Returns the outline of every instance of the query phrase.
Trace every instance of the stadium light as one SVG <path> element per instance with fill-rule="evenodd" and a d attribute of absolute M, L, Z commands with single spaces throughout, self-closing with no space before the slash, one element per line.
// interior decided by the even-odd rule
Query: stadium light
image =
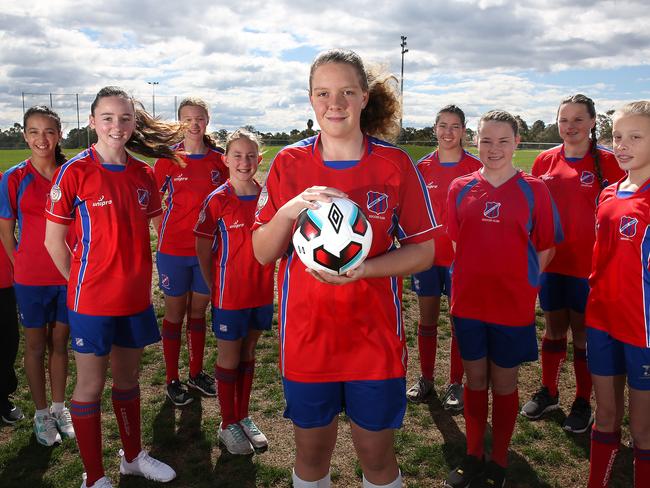
<path fill-rule="evenodd" d="M 159 84 L 159 82 L 157 81 L 148 81 L 146 82 L 152 86 L 152 109 L 153 117 L 157 116 L 156 115 L 155 108 L 155 86 Z"/>
<path fill-rule="evenodd" d="M 401 35 L 401 66 L 400 89 L 400 96 L 402 108 L 402 115 L 400 118 L 400 128 L 402 128 L 403 104 L 403 92 L 404 70 L 404 55 L 408 52 L 407 45 L 407 36 Z"/>

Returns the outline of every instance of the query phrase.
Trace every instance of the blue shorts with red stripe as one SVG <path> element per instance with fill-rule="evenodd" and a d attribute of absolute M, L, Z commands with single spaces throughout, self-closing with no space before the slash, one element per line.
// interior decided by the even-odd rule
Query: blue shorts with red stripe
<path fill-rule="evenodd" d="M 234 341 L 247 336 L 250 329 L 259 330 L 271 330 L 272 326 L 273 310 L 273 304 L 263 306 L 243 309 L 229 310 L 212 307 L 212 329 L 217 339 Z"/>
<path fill-rule="evenodd" d="M 160 289 L 165 295 L 173 297 L 181 296 L 190 291 L 206 295 L 210 295 L 210 291 L 203 277 L 199 265 L 197 256 L 176 256 L 157 252 L 156 256 L 156 260 L 159 277 L 159 285 Z"/>
<path fill-rule="evenodd" d="M 451 283 L 450 268 L 442 266 L 434 266 L 422 272 L 411 275 L 411 288 L 419 297 L 441 297 L 443 294 L 449 297 L 451 293 Z"/>
<path fill-rule="evenodd" d="M 538 350 L 535 325 L 521 326 L 510 326 L 495 324 L 473 319 L 469 319 L 453 316 L 453 324 L 458 343 L 461 356 L 464 360 L 471 361 L 481 359 L 486 357 L 500 367 L 505 368 L 512 368 L 520 365 L 525 362 L 538 360 Z"/>
<path fill-rule="evenodd" d="M 68 324 L 68 310 L 66 302 L 67 294 L 67 285 L 34 286 L 15 283 L 14 288 L 21 322 L 25 328 L 41 328 L 53 322 L 59 322 L 64 324 Z"/>
<path fill-rule="evenodd" d="M 74 351 L 82 353 L 91 353 L 97 356 L 104 356 L 110 353 L 112 345 L 128 348 L 141 348 L 159 341 L 160 335 L 154 310 L 152 304 L 141 313 L 125 316 L 100 316 L 83 314 L 69 310 L 71 346 Z"/>
<path fill-rule="evenodd" d="M 540 277 L 540 289 L 539 294 L 540 306 L 543 311 L 550 312 L 565 309 L 571 309 L 579 313 L 584 313 L 589 292 L 588 278 L 581 278 L 555 273 L 542 273 Z"/>
<path fill-rule="evenodd" d="M 374 431 L 401 428 L 406 408 L 406 383 L 405 378 L 378 380 L 312 383 L 290 381 L 283 377 L 283 383 L 286 405 L 284 416 L 300 428 L 314 428 L 328 426 L 342 410 L 354 423 L 367 430 Z"/>
<path fill-rule="evenodd" d="M 598 376 L 616 376 L 626 374 L 629 387 L 639 390 L 650 391 L 650 348 L 638 347 L 621 341 L 614 338 L 606 332 L 592 327 L 587 327 L 587 353 L 588 367 L 591 373 Z"/>

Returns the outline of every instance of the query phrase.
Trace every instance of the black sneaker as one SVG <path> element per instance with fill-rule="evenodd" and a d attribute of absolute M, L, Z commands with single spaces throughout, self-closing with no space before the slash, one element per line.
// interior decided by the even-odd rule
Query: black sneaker
<path fill-rule="evenodd" d="M 0 407 L 0 415 L 3 421 L 8 424 L 14 424 L 24 418 L 24 414 L 20 408 L 7 399 Z"/>
<path fill-rule="evenodd" d="M 525 404 L 520 413 L 529 419 L 536 420 L 542 417 L 545 413 L 559 409 L 559 394 L 554 397 L 550 395 L 548 388 L 544 386 L 535 393 L 532 399 Z"/>
<path fill-rule="evenodd" d="M 189 387 L 196 389 L 203 393 L 205 395 L 211 397 L 215 397 L 216 395 L 215 379 L 201 370 L 195 377 L 190 377 L 187 383 Z"/>
<path fill-rule="evenodd" d="M 579 397 L 574 401 L 569 414 L 566 418 L 563 424 L 563 429 L 570 432 L 579 434 L 587 431 L 593 422 L 592 410 L 589 402 L 583 398 Z"/>
<path fill-rule="evenodd" d="M 471 483 L 470 488 L 502 488 L 505 486 L 506 474 L 506 469 L 491 460 L 485 466 L 485 470 L 482 476 L 478 477 Z"/>
<path fill-rule="evenodd" d="M 166 395 L 174 405 L 179 406 L 183 406 L 188 404 L 192 402 L 193 400 L 192 396 L 190 396 L 186 387 L 178 380 L 173 380 L 166 388 Z"/>
<path fill-rule="evenodd" d="M 469 487 L 473 480 L 478 479 L 484 472 L 485 468 L 485 464 L 484 460 L 471 455 L 466 455 L 460 465 L 450 472 L 445 481 L 444 486 L 446 488 L 465 488 Z"/>

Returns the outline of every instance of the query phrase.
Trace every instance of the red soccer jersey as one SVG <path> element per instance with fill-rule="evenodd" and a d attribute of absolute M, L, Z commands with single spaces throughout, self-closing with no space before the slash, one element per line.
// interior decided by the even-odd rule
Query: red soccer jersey
<path fill-rule="evenodd" d="M 13 269 L 10 261 L 4 249 L 3 245 L 0 251 L 0 288 L 7 288 L 12 286 L 14 281 L 13 278 Z M 2 183 L 0 179 L 0 188 L 2 187 Z M 0 178 L 2 178 L 2 174 L 0 171 Z"/>
<path fill-rule="evenodd" d="M 601 189 L 595 173 L 593 156 L 589 153 L 579 160 L 572 162 L 567 160 L 564 153 L 564 146 L 560 145 L 539 154 L 535 160 L 531 173 L 545 181 L 557 206 L 559 212 L 565 239 L 562 244 L 558 245 L 554 257 L 547 267 L 545 271 L 583 278 L 588 278 L 591 268 L 591 257 L 595 239 L 594 225 L 595 221 L 595 211 L 598 195 Z M 599 146 L 598 151 L 602 177 L 605 186 L 621 179 L 624 175 L 611 151 Z"/>
<path fill-rule="evenodd" d="M 437 150 L 422 158 L 417 164 L 418 169 L 424 178 L 438 223 L 445 229 L 447 218 L 447 195 L 450 184 L 456 178 L 476 171 L 482 167 L 480 159 L 465 150 L 459 162 L 440 162 Z M 435 235 L 435 250 L 434 265 L 439 266 L 449 267 L 453 261 L 454 253 L 452 243 L 446 231 L 442 230 Z"/>
<path fill-rule="evenodd" d="M 201 210 L 194 232 L 196 236 L 212 239 L 216 238 L 217 247 L 214 262 L 211 299 L 214 307 L 232 310 L 257 307 L 273 303 L 273 275 L 275 266 L 271 264 L 263 266 L 255 259 L 252 246 L 252 226 L 255 220 L 255 212 L 259 195 L 238 197 L 229 180 L 208 196 Z"/>
<path fill-rule="evenodd" d="M 359 280 L 342 286 L 321 283 L 308 274 L 293 249 L 281 259 L 278 278 L 280 333 L 280 365 L 283 376 L 292 381 L 317 382 L 385 379 L 405 376 L 407 356 L 401 312 L 401 277 L 388 277 Z M 255 227 L 268 222 L 282 205 L 311 186 L 320 185 L 340 188 L 363 209 L 372 227 L 373 239 L 369 258 L 391 251 L 396 236 L 403 244 L 423 242 L 432 239 L 436 224 L 424 181 L 407 154 L 398 148 L 377 139 L 366 137 L 364 155 L 357 164 L 344 170 L 326 167 L 318 148 L 319 135 L 287 147 L 278 153 L 272 165 L 261 197 Z"/>
<path fill-rule="evenodd" d="M 542 181 L 520 171 L 506 182 L 495 189 L 478 171 L 455 180 L 451 184 L 448 197 L 448 232 L 451 239 L 457 243 L 452 273 L 452 298 L 451 313 L 455 316 L 509 326 L 525 326 L 534 322 L 535 303 L 539 285 L 540 270 L 537 253 L 552 247 L 562 239 L 562 228 L 550 194 Z"/>
<path fill-rule="evenodd" d="M 223 160 L 223 154 L 221 150 L 209 149 L 205 155 L 184 155 L 183 159 L 188 165 L 183 169 L 170 159 L 158 159 L 153 167 L 157 185 L 162 195 L 167 194 L 165 201 L 166 207 L 159 230 L 158 251 L 167 254 L 179 256 L 196 256 L 193 230 L 198 218 L 199 211 L 207 195 L 224 183 L 228 176 L 228 169 Z M 175 150 L 182 151 L 184 146 L 180 144 Z"/>
<path fill-rule="evenodd" d="M 46 220 L 43 213 L 51 185 L 50 181 L 39 173 L 33 166 L 30 160 L 26 160 L 7 170 L 0 185 L 0 219 L 16 220 L 18 227 L 18 242 L 14 256 L 14 279 L 17 284 L 36 286 L 61 285 L 66 284 L 66 280 L 57 269 L 44 245 Z"/>
<path fill-rule="evenodd" d="M 601 194 L 596 219 L 597 225 L 592 272 L 589 279 L 591 289 L 588 300 L 586 312 L 586 324 L 591 327 L 605 331 L 618 340 L 639 347 L 650 348 L 650 180 L 634 193 L 617 194 L 618 184 L 609 186 Z"/>
<path fill-rule="evenodd" d="M 67 162 L 55 172 L 46 210 L 46 217 L 53 222 L 68 225 L 74 223 L 77 244 L 72 257 L 70 277 L 68 285 L 68 308 L 82 314 L 118 316 L 130 315 L 141 312 L 151 304 L 151 285 L 152 267 L 149 226 L 149 219 L 161 213 L 161 205 L 152 170 L 146 163 L 129 156 L 126 166 L 102 165 L 93 146 Z"/>

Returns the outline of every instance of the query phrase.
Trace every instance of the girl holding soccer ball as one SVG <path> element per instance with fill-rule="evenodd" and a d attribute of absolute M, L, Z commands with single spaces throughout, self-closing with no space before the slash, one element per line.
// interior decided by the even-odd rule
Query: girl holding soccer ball
<path fill-rule="evenodd" d="M 623 175 L 611 151 L 596 144 L 596 113 L 594 102 L 584 95 L 578 94 L 562 100 L 557 113 L 558 130 L 564 144 L 538 154 L 531 172 L 545 181 L 557 205 L 565 235 L 565 241 L 557 247 L 555 255 L 542 275 L 539 297 L 544 314 L 546 326 L 541 348 L 542 386 L 522 408 L 522 415 L 532 419 L 539 419 L 547 412 L 560 408 L 558 386 L 561 367 L 567 356 L 567 331 L 571 329 L 573 345 L 573 363 L 576 382 L 576 394 L 569 414 L 562 425 L 565 430 L 575 433 L 586 432 L 592 421 L 590 402 L 592 386 L 587 364 L 584 314 L 589 288 L 587 281 L 591 266 L 591 259 L 594 242 L 594 216 L 598 196 L 604 187 L 620 179 Z"/>
<path fill-rule="evenodd" d="M 254 254 L 261 263 L 271 263 L 280 257 L 279 279 L 280 364 L 286 401 L 285 416 L 293 421 L 296 446 L 293 486 L 297 488 L 330 487 L 329 465 L 336 440 L 339 414 L 344 409 L 350 421 L 353 440 L 363 473 L 363 487 L 402 487 L 394 449 L 394 429 L 400 428 L 405 411 L 405 367 L 406 349 L 401 311 L 401 276 L 428 268 L 432 263 L 435 220 L 424 184 L 406 153 L 375 137 L 396 135 L 399 128 L 400 107 L 392 76 L 366 68 L 356 52 L 333 50 L 321 53 L 311 66 L 309 85 L 310 101 L 322 133 L 281 150 L 272 165 L 260 200 L 253 238 Z M 341 276 L 306 269 L 289 245 L 294 223 L 302 208 L 316 209 L 321 202 L 329 202 L 332 197 L 349 197 L 367 213 L 374 234 L 369 256 L 361 265 Z M 402 243 L 397 250 L 393 245 L 394 237 Z"/>
<path fill-rule="evenodd" d="M 256 136 L 244 129 L 238 129 L 227 137 L 225 162 L 230 172 L 229 180 L 207 197 L 201 209 L 194 233 L 196 237 L 196 250 L 202 273 L 212 292 L 212 327 L 217 340 L 218 355 L 215 370 L 218 398 L 222 419 L 219 429 L 219 439 L 231 454 L 250 454 L 255 450 L 259 452 L 267 448 L 267 439 L 250 417 L 248 410 L 255 365 L 255 348 L 262 331 L 271 329 L 273 314 L 273 264 L 264 266 L 257 262 L 253 254 L 250 228 L 254 222 L 257 203 L 261 188 L 254 178 L 261 158 L 259 154 L 260 143 Z M 216 252 L 212 249 L 216 242 Z"/>
<path fill-rule="evenodd" d="M 502 111 L 490 111 L 480 119 L 478 130 L 478 149 L 483 168 L 453 181 L 449 189 L 447 230 L 456 247 L 452 280 L 451 312 L 467 379 L 464 391 L 464 413 L 466 424 L 467 452 L 461 464 L 449 474 L 445 486 L 451 488 L 464 488 L 468 486 L 501 487 L 505 484 L 508 450 L 518 411 L 518 370 L 521 363 L 537 360 L 535 308 L 540 272 L 548 262 L 552 248 L 562 239 L 562 232 L 550 193 L 542 181 L 520 171 L 513 166 L 512 158 L 519 141 L 517 120 L 510 114 Z M 489 387 L 492 391 L 492 451 L 489 463 L 484 460 L 484 434 L 487 423 Z"/>
<path fill-rule="evenodd" d="M 62 275 L 68 279 L 68 304 L 71 341 L 77 367 L 77 379 L 70 407 L 80 453 L 86 472 L 82 487 L 110 488 L 113 484 L 104 474 L 102 458 L 101 397 L 109 364 L 112 372 L 112 402 L 122 443 L 120 473 L 142 476 L 155 481 L 167 482 L 177 476 L 172 468 L 150 456 L 141 446 L 140 397 L 139 379 L 140 363 L 144 347 L 161 340 L 151 300 L 152 267 L 149 225 L 150 219 L 162 213 L 161 204 L 152 169 L 145 162 L 135 159 L 126 149 L 152 157 L 176 157 L 170 146 L 183 137 L 182 127 L 160 122 L 152 118 L 122 89 L 108 86 L 99 91 L 91 106 L 90 126 L 97 131 L 98 142 L 60 167 L 54 175 L 46 210 L 47 224 L 44 244 Z M 77 244 L 72 253 L 64 240 L 70 225 L 74 225 Z"/>
<path fill-rule="evenodd" d="M 608 487 L 615 456 L 620 446 L 622 424 L 625 411 L 625 386 L 628 385 L 629 425 L 634 445 L 634 488 L 650 487 L 650 343 L 650 332 L 648 326 L 648 289 L 650 282 L 650 102 L 640 101 L 627 104 L 615 112 L 613 119 L 613 149 L 620 168 L 629 173 L 617 183 L 608 187 L 600 194 L 596 217 L 596 244 L 594 248 L 593 268 L 588 281 L 591 287 L 586 310 L 588 363 L 592 376 L 596 401 L 595 422 L 591 436 L 589 488 Z"/>

